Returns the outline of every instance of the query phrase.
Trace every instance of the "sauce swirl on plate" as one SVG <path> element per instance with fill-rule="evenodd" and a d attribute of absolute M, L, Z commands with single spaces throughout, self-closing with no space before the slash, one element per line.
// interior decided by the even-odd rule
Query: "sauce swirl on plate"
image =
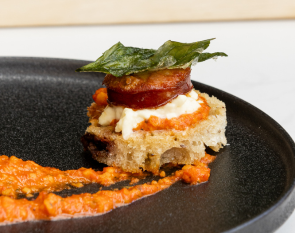
<path fill-rule="evenodd" d="M 197 162 L 193 165 L 186 165 L 180 170 L 176 171 L 174 175 L 166 177 L 156 181 L 118 190 L 103 190 L 93 194 L 87 193 L 65 197 L 61 197 L 55 194 L 42 191 L 35 200 L 19 199 L 14 199 L 14 194 L 9 197 L 4 195 L 0 196 L 0 221 L 4 224 L 23 221 L 36 220 L 48 220 L 77 217 L 86 216 L 92 216 L 106 213 L 118 207 L 129 204 L 139 199 L 156 193 L 169 187 L 177 181 L 182 180 L 187 183 L 196 184 L 207 181 L 210 175 L 210 170 L 207 164 L 213 161 L 215 157 L 207 154 L 200 162 Z M 16 179 L 21 180 L 28 186 L 36 181 L 32 182 L 32 178 L 27 173 L 34 171 L 38 174 L 38 171 L 45 175 L 44 171 L 57 172 L 57 176 L 64 172 L 54 168 L 44 168 L 31 161 L 23 161 L 13 156 L 9 158 L 6 156 L 1 156 L 1 168 L 2 182 L 7 182 L 8 180 L 3 179 L 3 174 L 9 173 L 5 166 L 9 168 L 14 168 Z M 101 184 L 106 185 L 132 177 L 128 174 L 122 173 L 114 168 L 109 167 L 98 174 L 91 169 L 82 168 L 77 170 L 73 170 L 65 171 L 79 174 L 80 182 L 88 182 L 91 178 L 88 179 L 81 175 L 82 171 L 87 171 L 95 177 L 106 176 L 106 179 L 101 178 Z M 59 181 L 59 185 L 64 184 L 68 184 L 69 180 L 65 179 Z M 143 174 L 135 174 L 135 181 L 136 180 Z M 6 176 L 10 181 L 12 176 Z M 22 171 L 25 172 L 23 176 L 20 175 Z"/>

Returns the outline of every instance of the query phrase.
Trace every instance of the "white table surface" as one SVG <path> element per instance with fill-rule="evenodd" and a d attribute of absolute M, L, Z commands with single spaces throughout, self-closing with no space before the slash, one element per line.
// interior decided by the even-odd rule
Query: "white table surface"
<path fill-rule="evenodd" d="M 166 24 L 95 26 L 61 27 L 27 28 L 0 28 L 0 56 L 54 57 L 59 58 L 82 59 L 93 61 L 99 57 L 101 53 L 119 41 L 126 45 L 147 48 L 157 48 L 167 40 L 171 40 L 183 42 L 190 42 L 212 38 L 216 38 L 207 50 L 209 52 L 225 52 L 230 56 L 226 58 L 219 58 L 216 62 L 212 60 L 201 63 L 194 67 L 192 73 L 192 79 L 216 87 L 241 98 L 259 108 L 274 119 L 295 139 L 295 20 L 287 21 L 267 21 L 192 23 Z M 276 232 L 281 233 L 295 233 L 295 212 L 291 216 Z"/>

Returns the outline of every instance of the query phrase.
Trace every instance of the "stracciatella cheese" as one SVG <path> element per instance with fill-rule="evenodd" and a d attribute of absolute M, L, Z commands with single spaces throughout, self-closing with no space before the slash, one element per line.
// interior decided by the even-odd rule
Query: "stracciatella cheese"
<path fill-rule="evenodd" d="M 151 109 L 134 110 L 130 108 L 126 108 L 119 106 L 107 106 L 99 118 L 99 124 L 103 126 L 108 126 L 114 120 L 118 120 L 115 130 L 117 132 L 122 132 L 123 139 L 128 139 L 133 132 L 133 128 L 136 128 L 139 123 L 143 121 L 148 120 L 151 116 L 155 116 L 160 118 L 164 118 L 170 119 L 176 117 L 178 117 L 183 114 L 189 114 L 197 111 L 200 106 L 200 103 L 202 103 L 202 100 L 198 100 L 198 94 L 193 90 L 186 95 L 180 95 L 176 98 L 170 102 L 163 106 L 157 108 Z"/>

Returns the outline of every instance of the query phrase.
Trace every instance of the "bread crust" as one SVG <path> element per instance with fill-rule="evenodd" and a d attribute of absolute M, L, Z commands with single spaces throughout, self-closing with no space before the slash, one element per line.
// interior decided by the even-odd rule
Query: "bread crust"
<path fill-rule="evenodd" d="M 82 140 L 85 149 L 91 151 L 93 158 L 102 163 L 112 166 L 121 167 L 124 171 L 133 172 L 137 172 L 144 170 L 157 173 L 162 165 L 166 163 L 183 164 L 192 164 L 205 156 L 205 150 L 206 146 L 216 151 L 223 147 L 227 143 L 225 135 L 225 129 L 227 124 L 226 117 L 226 108 L 224 103 L 213 96 L 211 97 L 207 94 L 196 91 L 200 96 L 204 97 L 211 108 L 207 119 L 201 121 L 193 127 L 190 127 L 183 131 L 172 130 L 140 131 L 135 131 L 127 140 L 123 139 L 122 134 L 115 132 L 115 126 L 110 126 L 102 127 L 98 125 L 98 119 L 99 115 L 94 109 L 98 107 L 94 102 L 88 109 L 88 113 L 91 125 L 86 129 L 86 133 Z M 96 110 L 101 112 L 101 108 Z"/>

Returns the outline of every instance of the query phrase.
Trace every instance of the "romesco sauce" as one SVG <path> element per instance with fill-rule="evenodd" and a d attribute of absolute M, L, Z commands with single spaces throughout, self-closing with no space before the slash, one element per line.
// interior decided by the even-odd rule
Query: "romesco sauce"
<path fill-rule="evenodd" d="M 99 105 L 106 106 L 108 104 L 107 101 L 108 97 L 107 93 L 107 89 L 105 88 L 101 88 L 97 90 L 96 89 L 95 95 L 94 93 L 92 97 L 96 104 Z"/>
<path fill-rule="evenodd" d="M 113 167 L 107 167 L 103 168 L 103 171 L 94 171 L 93 169 L 81 168 L 77 170 L 72 170 L 62 171 L 58 169 L 50 167 L 43 167 L 32 161 L 24 161 L 13 156 L 9 157 L 2 155 L 0 158 L 0 194 L 2 195 L 16 198 L 18 194 L 25 194 L 30 197 L 32 193 L 44 191 L 59 191 L 66 188 L 70 188 L 70 186 L 81 187 L 85 184 L 92 183 L 98 183 L 105 186 L 108 186 L 117 182 L 130 179 L 133 177 L 143 177 L 146 175 L 142 173 L 134 174 L 122 171 L 121 169 Z"/>
<path fill-rule="evenodd" d="M 176 117 L 169 119 L 165 118 L 160 118 L 156 116 L 151 116 L 147 121 L 143 121 L 137 125 L 137 127 L 133 129 L 134 131 L 141 130 L 147 131 L 162 130 L 173 129 L 180 130 L 184 130 L 189 127 L 193 126 L 202 120 L 207 118 L 209 114 L 210 108 L 207 103 L 205 99 L 200 96 L 198 97 L 204 102 L 200 104 L 201 106 L 198 110 L 190 114 L 183 114 L 178 117 Z"/>
<path fill-rule="evenodd" d="M 5 196 L 0 196 L 0 222 L 4 223 L 4 224 L 16 222 L 34 220 L 48 220 L 86 216 L 90 216 L 103 214 L 121 206 L 129 204 L 143 197 L 156 193 L 169 187 L 177 181 L 182 180 L 187 183 L 195 184 L 207 181 L 210 175 L 210 170 L 208 167 L 208 163 L 214 160 L 215 157 L 207 154 L 202 161 L 197 162 L 193 165 L 187 165 L 182 168 L 182 170 L 176 171 L 174 175 L 160 179 L 159 181 L 154 181 L 144 184 L 112 191 L 108 190 L 99 191 L 94 194 L 87 193 L 65 197 L 64 198 L 52 193 L 42 192 L 39 195 L 35 200 L 17 199 Z"/>

